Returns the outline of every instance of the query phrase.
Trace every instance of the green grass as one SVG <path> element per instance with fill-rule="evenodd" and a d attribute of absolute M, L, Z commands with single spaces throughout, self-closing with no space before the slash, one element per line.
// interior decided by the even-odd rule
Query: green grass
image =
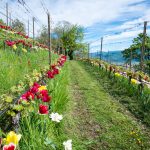
<path fill-rule="evenodd" d="M 9 91 L 11 87 L 18 83 L 21 80 L 25 80 L 23 79 L 25 74 L 29 74 L 33 72 L 34 69 L 40 70 L 40 68 L 45 67 L 43 66 L 48 65 L 48 52 L 44 51 L 34 52 L 29 53 L 19 56 L 18 56 L 10 51 L 2 51 L 1 49 L 0 54 L 0 65 L 1 63 L 0 72 L 0 86 L 1 84 L 0 90 L 0 94 L 3 94 Z"/>
<path fill-rule="evenodd" d="M 113 73 L 109 75 L 109 72 L 104 69 L 98 69 L 98 67 L 89 65 L 90 64 L 84 63 L 84 66 L 87 71 L 90 70 L 92 76 L 94 76 L 97 80 L 104 88 L 104 89 L 114 97 L 136 116 L 136 117 L 149 127 L 150 125 L 150 89 L 149 89 L 146 87 L 144 87 L 144 89 L 142 93 L 139 93 L 138 86 L 138 85 L 129 84 L 129 80 L 128 79 L 123 77 L 118 77 L 120 78 L 115 77 Z"/>
<path fill-rule="evenodd" d="M 104 150 L 125 150 L 129 149 L 134 150 L 134 149 L 138 150 L 143 149 L 147 150 L 150 149 L 149 137 L 149 133 L 141 124 L 137 122 L 135 118 L 128 112 L 124 106 L 123 106 L 110 95 L 95 78 L 93 70 L 82 63 L 71 61 L 69 67 L 70 75 L 70 79 L 71 83 L 69 87 L 70 95 L 70 100 L 66 112 L 67 117 L 65 121 L 66 131 L 68 137 L 73 139 L 73 148 L 76 150 L 89 150 L 93 149 Z M 133 129 L 138 135 L 134 141 L 130 134 Z M 142 144 L 137 144 L 136 140 L 139 138 L 142 142 Z"/>

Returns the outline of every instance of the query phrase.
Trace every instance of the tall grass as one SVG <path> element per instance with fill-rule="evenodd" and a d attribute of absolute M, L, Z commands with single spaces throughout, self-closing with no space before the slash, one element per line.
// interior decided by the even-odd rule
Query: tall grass
<path fill-rule="evenodd" d="M 30 74 L 35 69 L 39 71 L 40 69 L 47 65 L 48 65 L 48 52 L 49 51 L 28 52 L 30 53 L 23 54 L 20 56 L 17 55 L 8 50 L 4 51 L 0 50 L 0 66 L 1 64 L 0 71 L 0 94 L 3 94 L 9 91 L 11 87 L 18 83 L 21 80 L 23 80 L 25 74 Z M 55 59 L 54 57 L 53 59 Z"/>

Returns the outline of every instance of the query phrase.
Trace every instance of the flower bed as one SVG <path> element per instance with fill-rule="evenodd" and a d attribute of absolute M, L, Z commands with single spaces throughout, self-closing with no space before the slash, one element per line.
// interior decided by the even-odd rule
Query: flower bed
<path fill-rule="evenodd" d="M 6 135 L 4 136 L 7 138 L 2 138 L 1 141 L 1 146 L 2 144 L 4 150 L 9 150 L 9 149 L 13 150 L 18 148 L 23 149 L 24 142 L 21 142 L 21 144 L 19 147 L 19 142 L 20 138 L 24 141 L 26 137 L 26 134 L 24 138 L 24 131 L 23 133 L 24 128 L 27 124 L 32 127 L 32 121 L 34 120 L 35 125 L 37 120 L 36 119 L 37 118 L 40 120 L 37 122 L 38 126 L 42 129 L 41 134 L 45 133 L 42 128 L 48 125 L 48 122 L 52 121 L 53 126 L 58 126 L 61 121 L 63 118 L 63 116 L 56 112 L 51 112 L 50 114 L 51 103 L 53 100 L 53 96 L 50 96 L 50 91 L 47 90 L 49 89 L 47 86 L 48 79 L 55 80 L 54 77 L 60 73 L 60 69 L 64 64 L 66 60 L 66 56 L 61 55 L 56 64 L 52 65 L 49 69 L 43 69 L 40 73 L 36 73 L 36 76 L 33 77 L 39 77 L 32 80 L 33 83 L 30 87 L 30 84 L 29 84 L 30 88 L 19 97 L 20 98 L 16 100 L 15 106 L 14 104 L 10 111 L 14 111 L 15 112 L 13 115 L 13 119 L 17 119 L 19 113 L 19 116 L 20 120 L 18 123 L 20 122 L 20 126 L 22 133 L 21 131 L 22 136 L 19 134 L 14 133 L 16 132 L 11 131 Z M 63 142 L 62 145 L 66 149 L 71 149 L 72 145 L 71 142 L 73 141 L 69 140 Z M 57 146 L 51 142 L 50 147 L 56 148 Z M 27 84 L 29 83 L 32 82 L 27 80 Z M 49 142 L 49 140 L 47 137 L 46 141 Z M 34 119 L 31 119 L 33 114 L 34 118 Z M 18 90 L 17 86 L 16 88 L 16 92 Z M 15 128 L 14 129 L 18 131 L 18 130 L 19 129 Z M 28 135 L 29 137 L 32 135 Z M 8 101 L 8 96 L 7 99 Z M 20 117 L 21 114 L 21 119 Z M 42 127 L 40 126 L 43 125 Z"/>

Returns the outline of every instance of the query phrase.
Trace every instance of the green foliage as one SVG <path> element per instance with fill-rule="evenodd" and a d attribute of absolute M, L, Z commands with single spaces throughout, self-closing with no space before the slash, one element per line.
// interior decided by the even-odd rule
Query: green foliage
<path fill-rule="evenodd" d="M 13 19 L 12 26 L 11 25 L 12 29 L 14 29 L 16 31 L 25 33 L 25 27 L 24 23 L 22 23 L 19 19 L 15 19 L 14 21 Z"/>
<path fill-rule="evenodd" d="M 12 97 L 8 96 L 7 96 L 5 100 L 7 103 L 11 103 L 13 101 Z"/>
<path fill-rule="evenodd" d="M 141 33 L 138 35 L 139 36 L 133 39 L 133 43 L 134 44 L 130 45 L 130 47 L 126 49 L 122 52 L 123 56 L 126 60 L 128 63 L 132 61 L 134 59 L 138 60 L 139 62 L 141 58 L 141 51 L 143 38 L 143 34 Z M 147 62 L 148 61 L 150 60 L 150 37 L 146 35 L 145 42 L 145 51 L 144 53 L 145 57 L 144 55 L 145 63 L 145 71 L 150 73 L 150 68 Z"/>
<path fill-rule="evenodd" d="M 1 19 L 0 18 L 0 23 L 5 25 L 4 21 Z"/>
<path fill-rule="evenodd" d="M 83 37 L 84 36 L 83 31 L 83 27 L 82 27 L 78 25 L 74 25 L 69 23 L 70 22 L 62 21 L 64 22 L 59 22 L 56 26 L 54 30 L 55 34 L 56 33 L 59 40 L 59 41 L 64 48 L 69 50 L 68 53 L 68 54 L 71 60 L 72 58 L 73 60 L 73 51 L 78 50 L 82 50 L 84 49 L 86 45 L 82 43 Z"/>
<path fill-rule="evenodd" d="M 139 49 L 136 49 L 136 47 L 133 46 L 130 46 L 130 48 L 128 48 L 123 51 L 122 51 L 123 57 L 126 59 L 127 62 L 129 62 L 130 61 L 130 59 L 137 59 L 140 60 L 138 52 L 139 52 Z M 131 56 L 131 53 L 132 53 L 132 56 Z M 131 57 L 132 57 L 132 58 Z"/>
<path fill-rule="evenodd" d="M 46 26 L 41 26 L 43 27 L 39 30 L 39 34 L 37 38 L 35 39 L 42 44 L 47 45 L 48 43 L 48 33 L 47 35 L 48 30 Z"/>

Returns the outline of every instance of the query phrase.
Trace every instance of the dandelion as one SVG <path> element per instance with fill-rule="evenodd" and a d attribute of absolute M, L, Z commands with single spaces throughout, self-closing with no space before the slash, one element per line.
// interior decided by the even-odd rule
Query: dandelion
<path fill-rule="evenodd" d="M 50 117 L 52 120 L 52 121 L 59 122 L 63 119 L 62 115 L 60 115 L 57 113 L 52 113 L 51 112 Z"/>
<path fill-rule="evenodd" d="M 65 150 L 72 150 L 72 140 L 68 140 L 64 142 L 63 143 Z"/>
<path fill-rule="evenodd" d="M 21 138 L 21 134 L 19 134 L 17 135 L 14 131 L 10 131 L 4 140 L 6 144 L 14 143 L 12 144 L 17 145 L 18 145 L 18 143 Z"/>
<path fill-rule="evenodd" d="M 135 133 L 136 132 L 132 131 L 131 130 L 130 135 L 134 135 Z"/>

